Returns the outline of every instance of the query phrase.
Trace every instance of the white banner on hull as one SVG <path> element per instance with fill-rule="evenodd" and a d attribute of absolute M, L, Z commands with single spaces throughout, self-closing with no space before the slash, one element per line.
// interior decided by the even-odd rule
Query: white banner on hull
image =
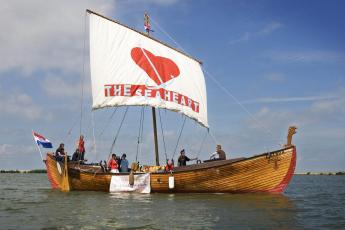
<path fill-rule="evenodd" d="M 145 193 L 149 193 L 151 192 L 150 181 L 150 175 L 151 174 L 147 173 L 146 174 L 142 174 L 134 175 L 134 184 L 133 186 L 129 185 L 129 175 L 116 175 L 112 176 L 109 191 L 112 192 L 128 192 Z"/>

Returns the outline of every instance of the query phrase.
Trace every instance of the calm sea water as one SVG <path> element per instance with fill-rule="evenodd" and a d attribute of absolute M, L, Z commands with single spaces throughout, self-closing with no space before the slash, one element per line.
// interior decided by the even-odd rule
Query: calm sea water
<path fill-rule="evenodd" d="M 281 195 L 252 194 L 114 194 L 99 192 L 74 192 L 64 193 L 51 190 L 45 174 L 0 174 L 0 229 L 345 229 L 345 176 L 295 176 L 285 193 Z"/>

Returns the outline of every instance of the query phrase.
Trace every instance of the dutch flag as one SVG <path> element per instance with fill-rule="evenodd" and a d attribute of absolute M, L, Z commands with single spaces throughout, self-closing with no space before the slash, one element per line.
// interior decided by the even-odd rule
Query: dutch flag
<path fill-rule="evenodd" d="M 44 148 L 53 148 L 52 143 L 47 139 L 41 135 L 35 132 L 33 132 L 34 139 L 38 146 L 40 146 L 40 145 Z"/>

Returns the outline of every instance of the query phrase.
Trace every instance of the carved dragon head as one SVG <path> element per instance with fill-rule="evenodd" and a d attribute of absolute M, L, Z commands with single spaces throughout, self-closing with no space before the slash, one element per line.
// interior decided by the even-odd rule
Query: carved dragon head
<path fill-rule="evenodd" d="M 297 133 L 297 131 L 296 133 L 297 127 L 295 126 L 290 126 L 288 131 L 287 140 L 287 144 L 283 145 L 286 147 L 288 147 L 292 146 L 292 139 L 293 135 Z"/>
<path fill-rule="evenodd" d="M 296 126 L 295 126 L 290 126 L 288 131 L 288 135 L 292 135 L 298 133 L 296 132 L 297 128 Z"/>

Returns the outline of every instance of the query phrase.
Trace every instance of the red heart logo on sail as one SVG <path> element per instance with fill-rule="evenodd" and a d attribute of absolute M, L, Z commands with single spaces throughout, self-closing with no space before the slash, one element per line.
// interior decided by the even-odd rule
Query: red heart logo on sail
<path fill-rule="evenodd" d="M 136 47 L 131 50 L 131 56 L 135 63 L 146 72 L 149 77 L 158 85 L 159 85 L 179 76 L 180 71 L 178 67 L 175 62 L 168 58 L 163 57 L 159 56 L 156 56 L 149 51 L 142 48 Z"/>

